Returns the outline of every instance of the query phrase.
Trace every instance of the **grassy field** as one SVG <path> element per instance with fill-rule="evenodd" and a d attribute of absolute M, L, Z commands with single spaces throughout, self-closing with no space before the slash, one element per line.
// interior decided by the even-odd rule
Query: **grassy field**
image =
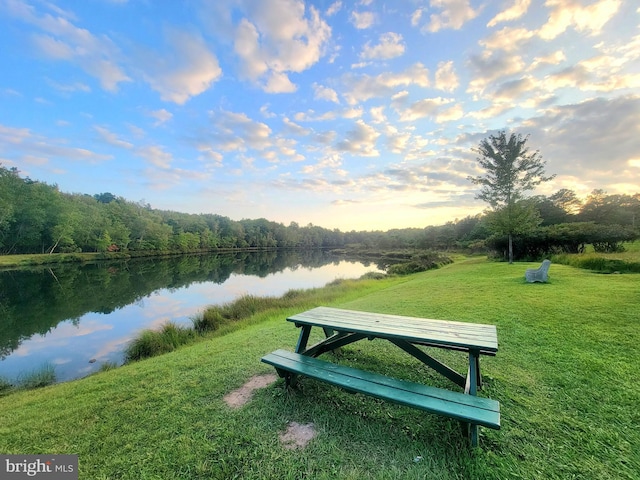
<path fill-rule="evenodd" d="M 636 275 L 602 275 L 562 265 L 552 265 L 548 284 L 526 284 L 523 270 L 538 264 L 491 263 L 479 258 L 456 262 L 441 269 L 403 277 L 361 282 L 325 305 L 378 312 L 497 324 L 500 345 L 497 357 L 482 359 L 486 385 L 480 394 L 501 401 L 503 429 L 496 431 L 481 428 L 480 448 L 470 450 L 455 421 L 348 393 L 311 380 L 302 380 L 300 391 L 286 392 L 281 381 L 257 392 L 248 405 L 234 411 L 223 402 L 223 396 L 257 374 L 273 372 L 258 359 L 276 348 L 293 349 L 298 331 L 283 318 L 295 311 L 284 310 L 257 315 L 246 328 L 156 357 L 76 381 L 0 397 L 0 453 L 78 453 L 81 479 L 359 479 L 640 479 L 640 350 L 640 277 Z M 347 346 L 334 361 L 449 388 L 439 377 L 390 344 L 374 341 Z M 314 424 L 318 434 L 304 450 L 286 450 L 277 439 L 289 421 Z M 434 352 L 437 358 L 462 369 L 464 357 L 452 352 Z"/>

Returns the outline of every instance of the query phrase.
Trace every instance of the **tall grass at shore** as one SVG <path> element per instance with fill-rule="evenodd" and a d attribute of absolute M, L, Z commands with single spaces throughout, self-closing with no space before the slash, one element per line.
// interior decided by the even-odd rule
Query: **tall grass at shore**
<path fill-rule="evenodd" d="M 0 397 L 6 395 L 20 391 L 37 389 L 52 385 L 56 383 L 57 378 L 55 370 L 55 366 L 49 363 L 46 363 L 39 367 L 21 374 L 13 381 L 5 377 L 0 377 Z"/>
<path fill-rule="evenodd" d="M 125 350 L 125 362 L 136 361 L 173 351 L 181 346 L 190 344 L 197 340 L 205 338 L 218 334 L 225 334 L 242 327 L 247 320 L 257 313 L 292 308 L 314 301 L 331 301 L 354 287 L 355 280 L 336 279 L 322 288 L 303 290 L 293 289 L 288 291 L 280 297 L 260 297 L 253 295 L 242 295 L 233 301 L 220 305 L 210 306 L 192 318 L 193 328 L 182 326 L 169 322 L 157 330 L 144 330 L 128 344 Z M 374 280 L 385 278 L 384 274 L 375 273 L 362 275 L 361 280 Z"/>
<path fill-rule="evenodd" d="M 28 390 L 45 387 L 54 384 L 56 380 L 55 366 L 49 363 L 45 363 L 40 367 L 22 374 L 18 376 L 16 389 Z"/>
<path fill-rule="evenodd" d="M 610 253 L 595 253 L 590 245 L 585 253 L 575 254 L 559 254 L 551 256 L 552 262 L 590 270 L 595 272 L 604 273 L 640 273 L 640 241 L 624 243 L 624 250 L 620 252 Z"/>
<path fill-rule="evenodd" d="M 478 257 L 412 276 L 353 283 L 333 297 L 320 291 L 295 306 L 257 313 L 222 337 L 212 337 L 174 352 L 74 381 L 0 398 L 0 450 L 4 453 L 78 453 L 81 479 L 292 479 L 434 479 L 439 480 L 568 479 L 636 479 L 640 470 L 639 431 L 640 369 L 637 275 L 601 275 L 563 265 L 552 265 L 548 284 L 527 284 L 523 272 L 536 263 L 491 263 Z M 481 429 L 480 449 L 470 449 L 455 421 L 344 391 L 310 379 L 301 379 L 297 390 L 286 390 L 282 381 L 255 392 L 247 405 L 233 410 L 223 398 L 257 374 L 273 373 L 273 368 L 259 362 L 263 355 L 278 348 L 294 349 L 299 331 L 285 318 L 319 304 L 373 312 L 496 324 L 500 349 L 495 357 L 481 358 L 484 387 L 479 394 L 501 402 L 502 430 Z M 391 344 L 376 340 L 356 342 L 327 360 L 445 388 L 457 388 Z M 305 449 L 286 449 L 278 439 L 292 421 L 302 424 L 313 423 L 317 435 Z M 459 370 L 467 368 L 464 354 L 429 349 L 433 356 Z"/>

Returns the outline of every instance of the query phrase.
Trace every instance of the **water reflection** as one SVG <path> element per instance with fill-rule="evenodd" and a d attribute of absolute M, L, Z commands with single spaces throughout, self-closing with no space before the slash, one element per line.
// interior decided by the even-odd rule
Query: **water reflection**
<path fill-rule="evenodd" d="M 29 372 L 47 362 L 55 365 L 57 378 L 62 381 L 83 376 L 97 370 L 106 362 L 121 363 L 123 350 L 127 342 L 142 329 L 156 327 L 170 320 L 182 324 L 191 324 L 190 318 L 208 305 L 226 303 L 244 294 L 279 296 L 290 289 L 321 286 L 336 278 L 356 278 L 369 271 L 380 271 L 375 265 L 338 259 L 323 251 L 295 252 L 271 252 L 183 256 L 169 259 L 141 259 L 124 262 L 83 265 L 64 265 L 36 270 L 0 272 L 0 376 L 13 380 L 21 373 Z"/>

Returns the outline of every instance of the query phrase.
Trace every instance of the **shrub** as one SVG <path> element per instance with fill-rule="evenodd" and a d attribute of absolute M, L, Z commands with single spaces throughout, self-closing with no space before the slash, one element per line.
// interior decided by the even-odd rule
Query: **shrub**
<path fill-rule="evenodd" d="M 263 309 L 265 301 L 269 302 L 269 298 L 262 298 L 252 295 L 243 295 L 234 301 L 221 306 L 221 313 L 223 317 L 232 320 L 237 320 L 249 317 L 259 311 Z"/>
<path fill-rule="evenodd" d="M 193 324 L 195 331 L 201 334 L 211 331 L 216 331 L 222 326 L 228 324 L 229 320 L 224 318 L 218 309 L 214 308 L 209 308 L 198 316 L 192 319 Z"/>
<path fill-rule="evenodd" d="M 627 261 L 618 259 L 614 259 L 593 255 L 581 255 L 559 254 L 551 257 L 552 262 L 571 266 L 577 268 L 581 268 L 603 273 L 640 273 L 640 262 Z"/>
<path fill-rule="evenodd" d="M 305 297 L 306 293 L 304 290 L 300 289 L 291 289 L 284 293 L 284 295 L 280 298 L 287 303 L 295 300 L 300 299 Z"/>
<path fill-rule="evenodd" d="M 159 331 L 147 330 L 142 331 L 140 335 L 129 343 L 125 350 L 125 361 L 130 362 L 159 355 L 170 352 L 182 345 L 189 343 L 195 336 L 195 331 L 191 329 L 177 325 L 172 322 L 167 322 Z"/>
<path fill-rule="evenodd" d="M 439 268 L 439 267 L 454 262 L 450 258 L 439 254 L 435 252 L 425 252 L 411 256 L 410 262 L 402 262 L 391 265 L 388 267 L 387 272 L 392 275 L 406 275 Z"/>
<path fill-rule="evenodd" d="M 108 361 L 101 364 L 98 370 L 100 372 L 105 372 L 111 370 L 112 370 L 118 367 L 118 364 L 115 362 L 110 362 Z"/>
<path fill-rule="evenodd" d="M 378 280 L 382 279 L 386 277 L 386 274 L 381 272 L 367 272 L 360 277 L 360 279 L 364 280 L 369 279 L 374 280 Z"/>
<path fill-rule="evenodd" d="M 10 393 L 11 390 L 13 386 L 11 382 L 7 379 L 3 377 L 0 377 L 0 396 L 6 395 L 6 394 Z"/>
<path fill-rule="evenodd" d="M 52 364 L 46 363 L 40 368 L 24 374 L 18 377 L 18 388 L 27 390 L 32 389 L 41 388 L 55 383 L 56 379 L 55 368 Z"/>

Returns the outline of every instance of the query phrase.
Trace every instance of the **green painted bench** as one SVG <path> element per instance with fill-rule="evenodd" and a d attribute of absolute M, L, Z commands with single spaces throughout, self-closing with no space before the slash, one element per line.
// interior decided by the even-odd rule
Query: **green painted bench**
<path fill-rule="evenodd" d="M 349 391 L 361 393 L 377 398 L 456 419 L 470 425 L 479 425 L 494 429 L 500 429 L 500 403 L 494 400 L 410 382 L 325 361 L 312 357 L 283 350 L 278 350 L 264 356 L 261 361 L 275 367 L 278 374 L 289 382 L 298 374 L 341 387 Z"/>

